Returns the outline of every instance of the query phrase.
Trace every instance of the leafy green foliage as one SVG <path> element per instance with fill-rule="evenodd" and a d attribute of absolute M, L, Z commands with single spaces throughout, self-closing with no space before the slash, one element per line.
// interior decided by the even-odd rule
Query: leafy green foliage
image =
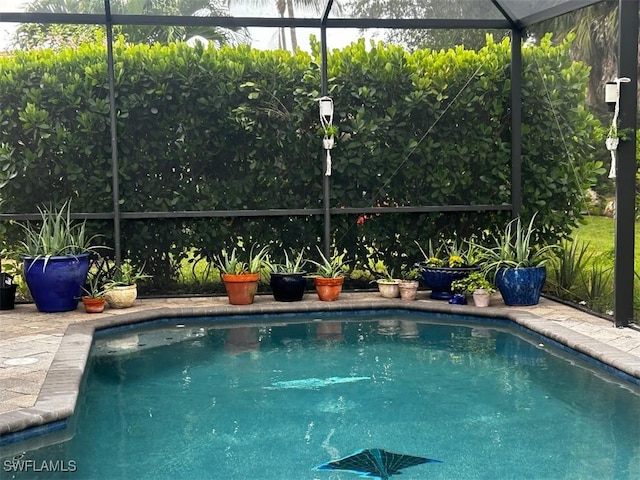
<path fill-rule="evenodd" d="M 475 0 L 433 1 L 416 2 L 412 0 L 396 0 L 392 2 L 383 2 L 376 0 L 356 0 L 347 3 L 346 7 L 351 14 L 357 17 L 376 18 L 464 18 L 483 17 L 494 7 L 488 3 Z M 475 29 L 388 29 L 382 33 L 386 42 L 403 44 L 411 49 L 421 48 L 446 49 L 455 45 L 464 45 L 468 48 L 481 48 L 487 31 Z"/>
<path fill-rule="evenodd" d="M 144 266 L 137 268 L 129 262 L 124 262 L 119 266 L 115 266 L 109 273 L 107 281 L 107 285 L 112 288 L 116 286 L 126 286 L 135 285 L 140 281 L 149 279 L 152 277 L 144 272 Z"/>
<path fill-rule="evenodd" d="M 365 263 L 371 246 L 392 270 L 421 258 L 415 241 L 474 238 L 481 244 L 510 219 L 508 211 L 368 214 L 343 213 L 340 207 L 369 209 L 373 207 L 509 204 L 511 191 L 509 43 L 488 41 L 482 50 L 417 51 L 411 54 L 397 46 L 355 44 L 329 54 L 330 95 L 335 99 L 335 124 L 340 134 L 333 152 L 330 205 L 335 208 L 330 233 L 339 252 L 346 248 L 353 261 Z M 120 205 L 123 214 L 322 207 L 323 154 L 318 133 L 319 53 L 268 51 L 251 50 L 247 47 L 192 48 L 180 42 L 167 45 L 128 45 L 121 39 L 114 44 Z M 112 211 L 112 175 L 106 49 L 98 43 L 69 49 L 20 52 L 0 58 L 0 136 L 3 140 L 0 186 L 4 212 L 31 213 L 36 205 L 71 198 L 80 211 L 108 214 Z M 544 44 L 523 50 L 523 168 L 524 219 L 537 210 L 535 240 L 554 241 L 568 234 L 579 220 L 583 206 L 582 193 L 603 170 L 590 151 L 596 120 L 583 106 L 587 67 L 570 62 L 567 45 Z M 321 215 L 135 219 L 131 214 L 120 223 L 123 255 L 154 277 L 147 285 L 166 291 L 179 278 L 185 261 L 195 267 L 201 260 L 210 262 L 223 247 L 247 255 L 247 246 L 257 243 L 297 251 L 320 244 L 323 232 Z M 113 247 L 112 225 L 106 220 L 90 220 L 86 229 L 107 234 L 104 241 Z M 8 228 L 9 241 L 20 234 Z"/>
<path fill-rule="evenodd" d="M 466 277 L 453 281 L 451 285 L 452 291 L 458 293 L 472 294 L 477 290 L 484 289 L 490 294 L 496 291 L 495 285 L 486 278 L 485 273 L 481 272 L 472 272 Z"/>

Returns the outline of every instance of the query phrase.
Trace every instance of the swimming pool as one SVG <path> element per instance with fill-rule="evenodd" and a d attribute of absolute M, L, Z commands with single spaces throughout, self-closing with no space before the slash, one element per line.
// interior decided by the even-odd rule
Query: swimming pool
<path fill-rule="evenodd" d="M 27 452 L 18 461 L 30 460 L 37 466 L 53 460 L 75 468 L 74 473 L 23 473 L 15 478 L 227 478 L 319 479 L 358 478 L 352 473 L 317 471 L 313 468 L 361 449 L 376 448 L 441 460 L 403 470 L 404 478 L 628 478 L 640 468 L 637 440 L 640 436 L 640 395 L 637 388 L 518 330 L 508 329 L 505 322 L 467 317 L 444 318 L 406 312 L 385 312 L 381 315 L 359 312 L 307 317 L 275 317 L 233 328 L 224 324 L 166 321 L 98 337 L 93 349 L 88 374 L 77 412 L 73 440 Z"/>

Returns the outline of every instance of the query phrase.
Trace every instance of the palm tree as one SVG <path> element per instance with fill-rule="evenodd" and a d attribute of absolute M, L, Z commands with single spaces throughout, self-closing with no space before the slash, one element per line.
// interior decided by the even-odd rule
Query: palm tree
<path fill-rule="evenodd" d="M 298 0 L 297 5 L 305 9 L 312 9 L 313 12 L 320 13 L 323 7 L 326 2 L 322 2 L 319 0 Z M 286 11 L 288 14 L 289 18 L 295 18 L 294 5 L 294 0 L 277 0 L 279 10 L 280 12 L 280 3 L 286 3 Z M 296 31 L 295 27 L 290 28 L 291 44 L 292 51 L 295 52 L 298 46 Z M 338 2 L 334 2 L 333 11 L 340 11 L 340 6 Z M 286 49 L 286 45 L 282 46 Z"/>
<path fill-rule="evenodd" d="M 249 40 L 245 29 L 237 29 L 233 30 L 214 27 L 201 27 L 124 25 L 115 27 L 116 33 L 122 33 L 131 43 L 168 43 L 172 41 L 183 41 L 195 35 L 220 44 L 234 43 L 245 43 Z M 225 5 L 216 0 L 111 0 L 111 12 L 119 14 L 142 15 L 209 16 L 220 16 L 229 15 Z M 68 45 L 75 45 L 94 38 L 101 26 L 87 25 L 29 24 L 23 24 L 18 28 L 14 43 L 20 48 L 48 47 L 57 48 Z M 32 0 L 24 10 L 28 12 L 65 13 L 104 13 L 104 0 Z"/>
<path fill-rule="evenodd" d="M 604 84 L 617 76 L 617 50 L 619 21 L 618 16 L 618 0 L 606 0 L 599 3 L 538 24 L 529 29 L 529 35 L 539 38 L 546 32 L 553 32 L 555 41 L 561 41 L 571 33 L 576 35 L 572 47 L 571 52 L 574 59 L 584 62 L 591 67 L 587 100 L 588 104 L 595 108 L 604 108 L 602 100 Z"/>
<path fill-rule="evenodd" d="M 174 41 L 185 41 L 189 38 L 196 36 L 201 37 L 219 44 L 229 44 L 246 43 L 248 38 L 245 29 L 232 30 L 213 27 L 157 26 L 135 26 L 130 25 L 122 27 L 122 31 L 130 43 L 168 43 Z M 111 8 L 113 13 L 136 15 L 162 15 L 185 16 L 228 16 L 228 8 L 217 0 L 111 0 Z"/>
<path fill-rule="evenodd" d="M 428 1 L 416 2 L 412 0 L 397 0 L 390 2 L 381 2 L 377 0 L 354 0 L 348 4 L 348 11 L 355 16 L 363 16 L 369 18 L 472 18 L 476 16 L 482 17 L 487 2 L 479 2 L 475 0 L 461 0 L 445 2 L 434 2 Z M 446 49 L 459 45 L 463 45 L 469 49 L 478 49 L 485 45 L 487 33 L 495 33 L 497 31 L 460 29 L 435 29 L 427 30 L 423 29 L 399 30 L 391 29 L 383 32 L 383 37 L 386 42 L 399 44 L 410 50 L 425 48 L 430 48 L 435 50 Z M 497 35 L 508 33 L 505 31 Z"/>
<path fill-rule="evenodd" d="M 321 12 L 324 6 L 325 2 L 321 0 L 276 0 L 276 7 L 279 17 L 283 19 L 286 17 L 291 18 L 295 18 L 295 9 L 309 10 L 317 14 Z M 233 2 L 259 7 L 270 5 L 273 0 L 227 0 L 230 7 Z M 278 36 L 278 47 L 287 51 L 287 38 L 285 28 L 280 28 Z M 295 27 L 290 27 L 291 50 L 295 52 L 298 47 L 298 44 Z M 336 0 L 333 5 L 333 12 L 340 12 L 342 8 Z"/>

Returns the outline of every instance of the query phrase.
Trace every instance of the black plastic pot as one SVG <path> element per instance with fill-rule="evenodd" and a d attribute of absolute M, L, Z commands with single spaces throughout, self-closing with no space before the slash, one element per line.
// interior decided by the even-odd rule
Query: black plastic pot
<path fill-rule="evenodd" d="M 306 272 L 299 273 L 272 273 L 270 283 L 275 301 L 288 302 L 301 301 L 304 295 L 306 286 Z"/>
<path fill-rule="evenodd" d="M 4 285 L 0 286 L 0 310 L 10 310 L 15 308 L 15 299 L 17 286 L 15 283 L 10 285 Z"/>

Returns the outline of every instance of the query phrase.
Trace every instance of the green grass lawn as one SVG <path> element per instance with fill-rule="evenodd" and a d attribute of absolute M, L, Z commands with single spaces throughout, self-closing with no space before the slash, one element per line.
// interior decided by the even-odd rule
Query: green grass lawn
<path fill-rule="evenodd" d="M 588 243 L 590 252 L 593 252 L 593 260 L 607 264 L 613 265 L 614 259 L 614 250 L 615 220 L 611 218 L 600 216 L 592 216 L 586 218 L 586 223 L 575 230 L 573 235 L 578 241 Z M 635 238 L 635 265 L 640 265 L 640 225 L 636 225 Z"/>
<path fill-rule="evenodd" d="M 614 252 L 615 234 L 615 219 L 599 216 L 586 217 L 585 223 L 574 230 L 573 235 L 574 240 L 588 244 L 588 251 L 591 255 L 589 265 L 597 265 L 609 271 L 609 275 L 606 281 L 606 286 L 595 290 L 601 291 L 608 290 L 607 294 L 592 302 L 586 299 L 591 309 L 602 312 L 612 309 L 613 301 L 613 280 L 612 276 L 615 258 Z M 640 225 L 636 223 L 635 239 L 634 265 L 640 266 Z M 640 311 L 640 282 L 636 277 L 634 292 L 634 308 L 637 316 Z M 587 282 L 595 283 L 593 275 Z M 584 270 L 588 274 L 589 270 L 593 271 L 591 266 Z M 585 291 L 583 287 L 580 293 L 584 297 Z"/>

